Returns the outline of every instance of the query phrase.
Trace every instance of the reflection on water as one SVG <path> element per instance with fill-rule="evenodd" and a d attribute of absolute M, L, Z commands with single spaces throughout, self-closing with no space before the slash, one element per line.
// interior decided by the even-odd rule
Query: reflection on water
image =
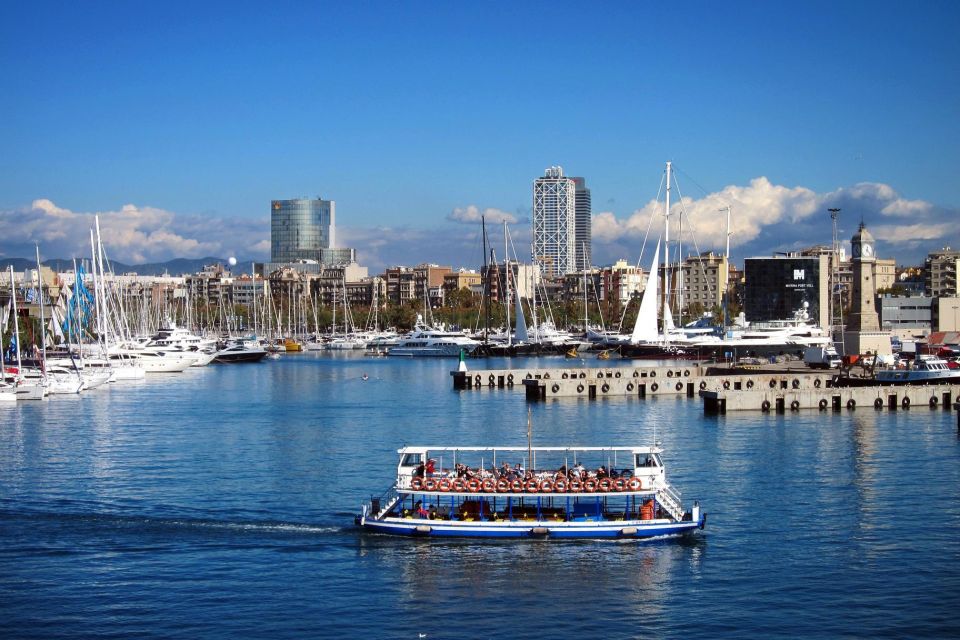
<path fill-rule="evenodd" d="M 266 636 L 474 637 L 805 636 L 951 635 L 960 625 L 953 605 L 960 597 L 960 560 L 954 534 L 960 524 L 960 451 L 954 414 L 920 407 L 905 411 L 804 411 L 783 415 L 746 413 L 704 417 L 700 401 L 673 397 L 552 400 L 528 406 L 521 390 L 493 389 L 453 392 L 449 372 L 455 362 L 305 353 L 258 365 L 215 367 L 110 386 L 89 394 L 0 408 L 0 617 L 11 635 L 142 635 L 144 629 L 180 637 Z M 432 541 L 359 534 L 351 524 L 359 505 L 394 481 L 397 449 L 406 444 L 526 446 L 527 407 L 532 409 L 535 445 L 576 446 L 663 444 L 667 473 L 687 504 L 698 498 L 708 515 L 707 530 L 697 537 L 646 541 Z"/>

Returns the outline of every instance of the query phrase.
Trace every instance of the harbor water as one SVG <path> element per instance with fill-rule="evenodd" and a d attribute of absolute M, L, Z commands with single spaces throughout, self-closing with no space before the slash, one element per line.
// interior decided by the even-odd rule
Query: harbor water
<path fill-rule="evenodd" d="M 701 401 L 683 397 L 552 400 L 528 405 L 521 389 L 451 390 L 454 360 L 400 359 L 306 353 L 252 365 L 217 365 L 47 400 L 0 406 L 0 637 L 367 638 L 956 637 L 960 630 L 960 447 L 956 412 L 939 410 L 749 413 L 704 417 Z M 361 534 L 352 523 L 362 501 L 387 489 L 395 476 L 396 450 L 405 444 L 526 446 L 527 407 L 531 407 L 535 445 L 663 444 L 668 478 L 682 493 L 686 507 L 698 499 L 708 515 L 707 528 L 697 536 L 647 541 L 440 541 Z M 481 366 L 508 367 L 510 361 L 492 361 Z"/>

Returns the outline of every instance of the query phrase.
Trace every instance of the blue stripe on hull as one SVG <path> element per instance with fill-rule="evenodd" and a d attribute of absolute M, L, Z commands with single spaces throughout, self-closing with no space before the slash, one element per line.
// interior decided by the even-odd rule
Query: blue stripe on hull
<path fill-rule="evenodd" d="M 548 523 L 530 523 L 522 527 L 473 527 L 437 526 L 425 523 L 413 524 L 403 524 L 367 521 L 363 526 L 367 529 L 380 533 L 421 537 L 463 537 L 486 538 L 520 538 L 541 537 L 571 539 L 600 538 L 638 538 L 662 536 L 694 531 L 699 527 L 699 523 L 688 522 L 649 526 L 637 525 L 626 523 L 593 528 L 550 527 Z M 530 533 L 535 528 L 547 528 L 550 532 L 548 536 L 537 536 Z M 432 527 L 429 533 L 417 532 L 416 527 L 426 525 Z M 638 532 L 630 534 L 620 534 L 624 528 L 636 528 Z"/>

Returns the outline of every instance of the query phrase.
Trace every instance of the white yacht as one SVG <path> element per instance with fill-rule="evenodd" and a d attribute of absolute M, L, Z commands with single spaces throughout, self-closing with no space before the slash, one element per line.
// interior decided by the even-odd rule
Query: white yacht
<path fill-rule="evenodd" d="M 482 343 L 469 337 L 463 333 L 425 327 L 418 322 L 416 328 L 408 335 L 399 339 L 396 345 L 388 348 L 387 355 L 392 356 L 423 357 L 458 357 L 462 351 L 467 354 L 473 353 Z"/>

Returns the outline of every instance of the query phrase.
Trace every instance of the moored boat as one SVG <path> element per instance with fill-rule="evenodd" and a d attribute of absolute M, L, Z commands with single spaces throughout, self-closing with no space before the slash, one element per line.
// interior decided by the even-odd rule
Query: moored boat
<path fill-rule="evenodd" d="M 409 446 L 398 450 L 397 482 L 386 493 L 365 503 L 354 522 L 365 529 L 386 534 L 452 537 L 639 538 L 691 533 L 705 526 L 706 516 L 696 501 L 690 510 L 683 510 L 680 493 L 668 484 L 659 446 L 613 447 L 431 447 Z M 477 463 L 473 468 L 462 461 Z M 531 459 L 530 470 L 524 469 Z"/>

